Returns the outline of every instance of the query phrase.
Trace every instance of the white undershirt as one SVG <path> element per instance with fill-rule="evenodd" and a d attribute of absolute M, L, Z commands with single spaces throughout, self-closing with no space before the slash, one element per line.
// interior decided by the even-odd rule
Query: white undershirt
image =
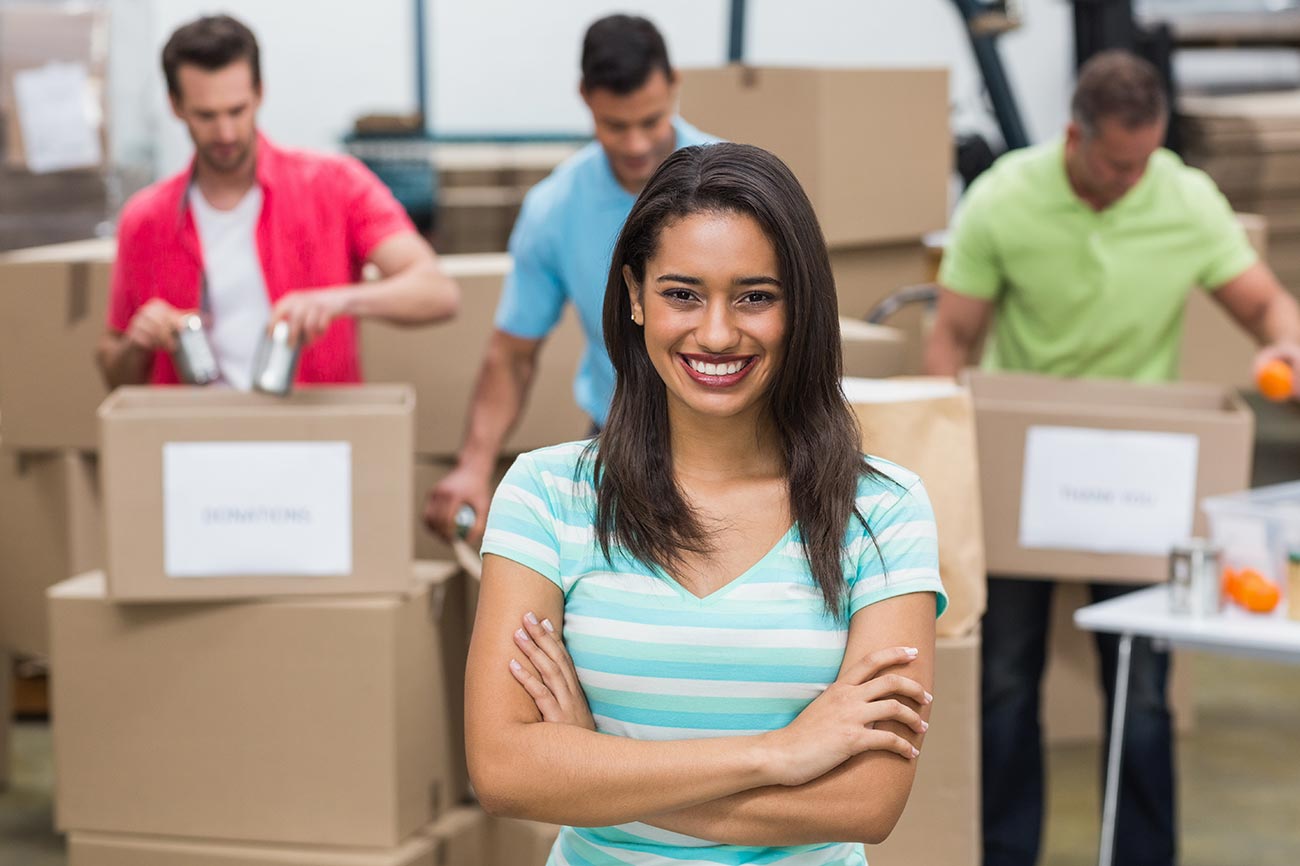
<path fill-rule="evenodd" d="M 254 354 L 270 315 L 270 303 L 256 244 L 256 229 L 263 201 L 262 189 L 255 184 L 231 210 L 214 209 L 195 185 L 190 187 L 189 200 L 198 231 L 207 286 L 210 327 L 209 337 L 224 379 L 231 386 L 243 390 L 250 389 Z"/>

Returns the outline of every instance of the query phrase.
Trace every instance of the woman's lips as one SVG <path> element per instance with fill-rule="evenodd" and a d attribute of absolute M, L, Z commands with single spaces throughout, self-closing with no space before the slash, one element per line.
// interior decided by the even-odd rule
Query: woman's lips
<path fill-rule="evenodd" d="M 714 360 L 706 361 L 702 358 L 689 358 L 684 355 L 679 355 L 679 361 L 691 379 L 702 385 L 709 387 L 730 387 L 742 381 L 749 373 L 755 365 L 756 356 L 748 356 L 740 358 L 727 358 L 720 361 Z M 725 365 L 740 362 L 742 366 L 734 373 L 709 373 L 696 369 L 691 365 L 691 360 L 695 360 L 697 364 L 706 363 L 725 366 Z"/>

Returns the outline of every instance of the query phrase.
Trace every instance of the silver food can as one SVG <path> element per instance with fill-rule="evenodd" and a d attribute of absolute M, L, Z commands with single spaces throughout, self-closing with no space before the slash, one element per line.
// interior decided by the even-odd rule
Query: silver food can
<path fill-rule="evenodd" d="M 289 339 L 290 329 L 287 321 L 279 321 L 268 331 L 264 333 L 254 358 L 252 381 L 253 390 L 279 396 L 286 396 L 292 389 L 301 347 Z"/>
<path fill-rule="evenodd" d="M 1169 562 L 1170 610 L 1174 614 L 1201 617 L 1216 615 L 1222 608 L 1222 584 L 1220 571 L 1221 550 L 1205 539 L 1191 539 L 1185 544 L 1174 547 L 1171 551 Z"/>
<path fill-rule="evenodd" d="M 205 330 L 203 318 L 198 314 L 188 314 L 182 318 L 177 335 L 177 342 L 173 357 L 179 378 L 185 383 L 197 385 L 207 385 L 218 380 L 221 374 L 220 369 Z"/>

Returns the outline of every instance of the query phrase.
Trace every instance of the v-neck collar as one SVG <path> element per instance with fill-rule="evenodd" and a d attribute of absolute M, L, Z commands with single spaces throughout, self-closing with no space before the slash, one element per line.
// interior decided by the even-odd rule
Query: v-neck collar
<path fill-rule="evenodd" d="M 738 575 L 706 595 L 700 596 L 690 591 L 658 564 L 652 566 L 654 574 L 669 584 L 680 597 L 689 604 L 704 606 L 713 604 L 724 598 L 736 587 L 744 583 L 771 559 L 782 551 L 797 533 L 797 522 L 787 530 L 764 555 Z"/>

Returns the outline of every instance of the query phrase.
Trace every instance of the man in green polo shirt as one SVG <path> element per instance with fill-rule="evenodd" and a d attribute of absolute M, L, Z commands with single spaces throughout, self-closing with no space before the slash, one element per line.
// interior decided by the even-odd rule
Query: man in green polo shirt
<path fill-rule="evenodd" d="M 934 375 L 954 375 L 968 363 L 992 322 L 981 363 L 985 369 L 1158 382 L 1176 379 L 1186 299 L 1191 291 L 1205 290 L 1261 344 L 1256 366 L 1278 357 L 1300 371 L 1300 307 L 1253 252 L 1227 201 L 1208 177 L 1161 148 L 1169 112 L 1156 69 L 1130 54 L 1107 51 L 1081 68 L 1065 139 L 1007 154 L 970 186 L 961 205 L 940 271 L 941 292 L 934 329 L 926 351 L 926 369 Z M 982 694 L 984 866 L 1034 866 L 1039 851 L 1044 787 L 1039 701 L 1053 583 L 990 577 L 983 636 Z M 1172 866 L 1175 859 L 1175 820 L 1171 725 L 1165 698 L 1169 656 L 1146 640 L 1134 643 L 1114 863 Z M 1117 659 L 1115 636 L 1098 635 L 1102 684 L 1111 698 Z M 1092 599 L 1100 600 L 1128 591 L 1115 585 L 1092 584 Z"/>

